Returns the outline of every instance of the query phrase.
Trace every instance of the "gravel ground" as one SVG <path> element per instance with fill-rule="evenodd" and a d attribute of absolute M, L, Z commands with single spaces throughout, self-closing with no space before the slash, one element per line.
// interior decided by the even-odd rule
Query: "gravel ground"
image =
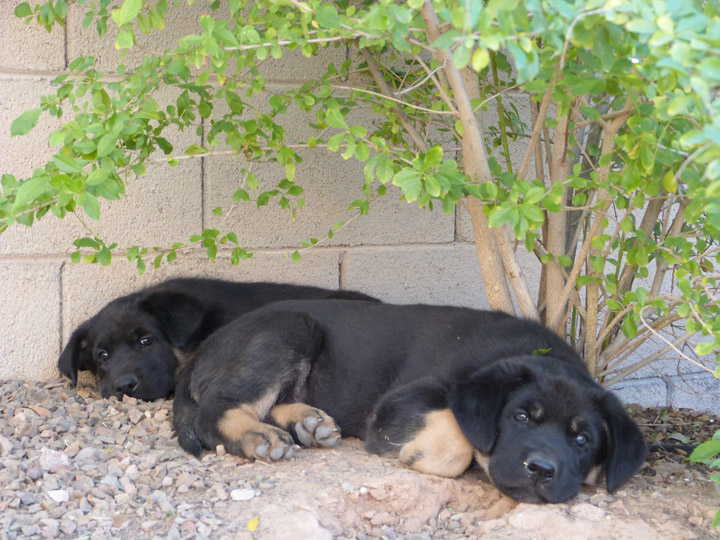
<path fill-rule="evenodd" d="M 377 538 L 412 540 L 478 538 L 494 540 L 667 539 L 700 539 L 720 537 L 709 526 L 720 499 L 707 467 L 687 465 L 681 453 L 651 456 L 643 470 L 628 484 L 611 496 L 601 489 L 587 489 L 567 504 L 538 506 L 519 504 L 501 495 L 487 483 L 480 471 L 472 470 L 454 481 L 404 470 L 395 461 L 366 454 L 359 440 L 346 439 L 336 449 L 301 450 L 293 460 L 269 466 L 226 455 L 220 449 L 197 459 L 182 452 L 171 431 L 171 401 L 138 402 L 132 398 L 101 400 L 93 387 L 69 388 L 66 382 L 28 383 L 9 381 L 0 384 L 0 539 L 30 538 L 225 539 L 362 539 Z M 642 428 L 669 442 L 715 431 L 716 417 L 688 412 L 640 410 L 634 410 Z"/>

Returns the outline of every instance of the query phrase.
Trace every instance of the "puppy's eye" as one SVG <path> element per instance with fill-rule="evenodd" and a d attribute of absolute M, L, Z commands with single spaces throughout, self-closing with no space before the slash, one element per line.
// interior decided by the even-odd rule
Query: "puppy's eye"
<path fill-rule="evenodd" d="M 97 357 L 100 362 L 104 362 L 108 360 L 110 358 L 110 354 L 106 351 L 102 350 L 98 352 Z"/>
<path fill-rule="evenodd" d="M 584 433 L 580 433 L 575 436 L 575 442 L 578 446 L 583 447 L 589 444 L 589 440 L 588 436 Z"/>
<path fill-rule="evenodd" d="M 515 413 L 513 417 L 515 421 L 519 423 L 526 424 L 529 422 L 529 415 L 525 412 L 523 411 L 519 411 Z"/>
<path fill-rule="evenodd" d="M 145 347 L 150 346 L 153 342 L 153 337 L 151 336 L 145 336 L 139 339 L 139 343 L 140 347 Z"/>

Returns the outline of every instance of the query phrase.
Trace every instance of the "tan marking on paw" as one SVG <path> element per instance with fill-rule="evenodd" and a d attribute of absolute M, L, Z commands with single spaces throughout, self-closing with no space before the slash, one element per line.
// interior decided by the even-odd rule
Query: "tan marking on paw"
<path fill-rule="evenodd" d="M 273 422 L 285 430 L 289 430 L 294 426 L 298 423 L 303 425 L 307 436 L 312 440 L 307 440 L 307 438 L 299 437 L 301 444 L 308 446 L 327 446 L 326 441 L 331 439 L 339 440 L 340 434 L 340 430 L 333 418 L 320 409 L 308 405 L 303 403 L 286 404 L 276 405 L 270 410 L 269 415 Z M 323 440 L 317 433 L 331 433 Z M 309 419 L 314 419 L 312 426 L 305 422 Z M 334 442 L 329 445 L 334 445 Z"/>
<path fill-rule="evenodd" d="M 267 415 L 269 411 L 277 399 L 279 392 L 278 388 L 273 388 L 258 400 L 252 403 L 243 404 L 235 408 L 226 410 L 218 422 L 218 428 L 221 434 L 228 439 L 236 441 L 241 439 L 247 431 L 257 430 L 259 426 L 266 425 L 261 422 Z"/>
<path fill-rule="evenodd" d="M 450 409 L 444 409 L 431 412 L 425 416 L 425 426 L 418 431 L 412 440 L 402 446 L 399 456 L 399 460 L 411 468 L 420 472 L 446 477 L 456 477 L 463 473 L 470 465 L 473 459 L 474 447 L 464 436 L 454 415 Z"/>

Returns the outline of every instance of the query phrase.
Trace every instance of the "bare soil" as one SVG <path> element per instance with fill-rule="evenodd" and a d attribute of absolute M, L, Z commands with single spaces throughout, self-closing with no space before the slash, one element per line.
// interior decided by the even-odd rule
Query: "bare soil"
<path fill-rule="evenodd" d="M 0 384 L 0 539 L 31 538 L 224 539 L 396 539 L 581 540 L 711 539 L 720 537 L 710 526 L 720 500 L 710 467 L 688 463 L 684 451 L 652 453 L 640 473 L 613 495 L 602 489 L 588 488 L 568 503 L 542 506 L 519 504 L 498 493 L 479 470 L 470 470 L 459 479 L 446 479 L 409 471 L 393 460 L 367 454 L 358 439 L 345 439 L 334 449 L 300 450 L 292 460 L 271 465 L 252 462 L 219 452 L 208 452 L 199 460 L 181 451 L 171 429 L 171 401 L 102 400 L 93 387 L 70 388 L 66 382 L 28 383 L 9 381 Z M 650 439 L 666 444 L 702 442 L 713 435 L 719 418 L 689 411 L 631 408 L 634 416 Z"/>

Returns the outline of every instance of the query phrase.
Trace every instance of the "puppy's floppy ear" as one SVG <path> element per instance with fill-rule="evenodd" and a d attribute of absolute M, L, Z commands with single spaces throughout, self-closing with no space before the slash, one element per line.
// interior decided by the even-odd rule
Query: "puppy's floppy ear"
<path fill-rule="evenodd" d="M 504 360 L 476 371 L 470 378 L 457 384 L 449 393 L 448 397 L 451 408 L 464 434 L 472 444 L 484 454 L 490 454 L 497 437 L 501 413 L 511 392 L 533 380 L 534 376 L 527 362 L 518 360 Z"/>
<path fill-rule="evenodd" d="M 191 340 L 200 329 L 206 312 L 206 308 L 202 301 L 186 294 L 177 292 L 160 290 L 149 295 L 139 303 L 140 309 L 156 317 L 160 323 L 170 343 L 176 347 L 183 347 Z"/>
<path fill-rule="evenodd" d="M 605 468 L 607 486 L 608 492 L 613 492 L 628 480 L 644 462 L 647 450 L 643 435 L 617 398 L 609 392 L 605 392 L 599 399 L 601 411 L 608 430 L 608 443 Z"/>
<path fill-rule="evenodd" d="M 91 353 L 87 341 L 89 329 L 87 324 L 83 324 L 74 331 L 59 358 L 57 363 L 59 371 L 64 375 L 70 378 L 73 386 L 76 386 L 78 377 L 78 371 L 83 370 L 89 370 L 94 372 L 94 364 L 91 358 Z"/>

